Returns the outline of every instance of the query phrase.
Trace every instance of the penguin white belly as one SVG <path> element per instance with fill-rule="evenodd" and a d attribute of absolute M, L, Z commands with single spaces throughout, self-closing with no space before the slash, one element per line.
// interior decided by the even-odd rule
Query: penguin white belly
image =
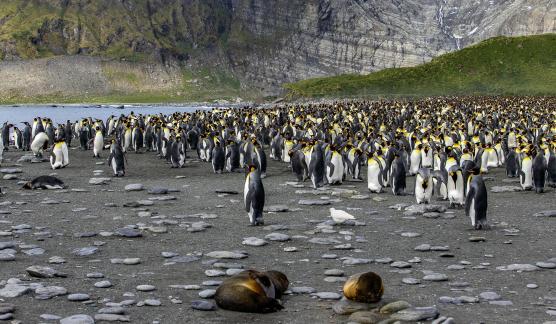
<path fill-rule="evenodd" d="M 423 151 L 422 150 L 421 157 L 422 163 L 422 167 L 429 168 L 431 168 L 433 164 L 433 160 L 432 151 L 428 151 L 430 152 L 428 154 Z"/>
<path fill-rule="evenodd" d="M 368 179 L 368 187 L 369 191 L 376 193 L 380 193 L 382 190 L 382 186 L 381 186 L 378 178 L 382 176 L 380 171 L 380 167 L 378 163 L 374 162 L 370 162 L 367 167 L 368 173 L 367 175 Z"/>
<path fill-rule="evenodd" d="M 522 170 L 521 179 L 520 177 L 522 189 L 527 190 L 531 189 L 533 187 L 532 172 L 532 160 L 528 158 L 527 158 L 522 161 L 522 165 L 521 172 Z"/>
<path fill-rule="evenodd" d="M 102 151 L 103 147 L 103 138 L 102 134 L 98 133 L 100 134 L 96 134 L 94 141 L 93 152 L 96 157 L 100 156 L 100 152 Z"/>
<path fill-rule="evenodd" d="M 488 164 L 489 158 L 489 153 L 485 150 L 482 155 L 481 158 L 481 164 L 480 171 L 483 173 L 488 173 L 489 163 Z"/>
<path fill-rule="evenodd" d="M 414 175 L 417 174 L 418 171 L 421 166 L 421 153 L 415 150 L 411 153 L 410 162 L 410 169 L 409 171 L 410 175 Z"/>
<path fill-rule="evenodd" d="M 435 155 L 434 160 L 434 165 L 433 170 L 440 170 L 441 166 L 441 161 L 439 156 L 437 155 Z"/>
<path fill-rule="evenodd" d="M 126 132 L 124 136 L 124 144 L 123 151 L 126 152 L 129 148 L 131 144 L 131 136 L 130 132 Z"/>
<path fill-rule="evenodd" d="M 63 160 L 62 158 L 63 167 L 64 167 L 70 164 L 69 159 L 69 153 L 67 144 L 64 142 L 62 145 L 62 154 Z"/>
<path fill-rule="evenodd" d="M 48 141 L 48 137 L 44 132 L 40 132 L 40 133 L 36 135 L 32 143 L 31 144 L 31 149 L 35 155 L 37 155 L 42 152 L 42 148 L 45 142 Z"/>
<path fill-rule="evenodd" d="M 117 167 L 117 163 L 116 158 L 113 157 L 111 163 L 111 164 L 113 171 L 114 175 L 117 175 L 118 174 Z"/>
<path fill-rule="evenodd" d="M 441 183 L 440 186 L 439 191 L 440 197 L 444 200 L 448 199 L 448 194 L 447 187 L 445 183 Z M 434 181 L 436 181 L 435 179 Z"/>
<path fill-rule="evenodd" d="M 249 190 L 250 176 L 249 174 L 248 174 L 245 180 L 244 189 L 244 204 L 248 203 L 247 202 L 247 198 Z"/>
<path fill-rule="evenodd" d="M 475 213 L 475 199 L 474 196 L 471 200 L 471 203 L 469 207 L 469 214 L 471 221 L 472 226 L 475 227 L 476 220 Z"/>
<path fill-rule="evenodd" d="M 497 153 L 494 149 L 488 152 L 487 166 L 490 168 L 495 168 L 499 166 L 499 162 Z"/>
<path fill-rule="evenodd" d="M 334 169 L 332 173 L 332 175 L 330 175 L 330 168 L 328 165 L 326 171 L 327 178 L 329 183 L 342 183 L 344 171 L 343 168 L 343 162 L 342 157 L 338 154 L 333 154 L 332 158 L 330 162 L 334 167 Z"/>
<path fill-rule="evenodd" d="M 63 165 L 63 156 L 62 149 L 59 147 L 54 148 L 54 149 L 50 158 L 51 165 L 52 169 L 58 169 L 62 167 Z"/>

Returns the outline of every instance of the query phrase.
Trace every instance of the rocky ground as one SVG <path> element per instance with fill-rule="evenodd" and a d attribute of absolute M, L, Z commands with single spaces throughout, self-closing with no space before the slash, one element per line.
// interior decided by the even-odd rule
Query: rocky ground
<path fill-rule="evenodd" d="M 391 318 L 422 318 L 423 313 L 453 318 L 456 323 L 552 323 L 556 320 L 556 258 L 554 231 L 556 202 L 554 189 L 542 194 L 513 191 L 514 182 L 506 180 L 501 168 L 488 174 L 490 231 L 473 231 L 462 209 L 446 210 L 447 202 L 435 201 L 433 206 L 414 208 L 414 196 L 395 197 L 389 193 L 367 195 L 366 182 L 347 182 L 339 186 L 313 192 L 308 183 L 296 185 L 285 163 L 270 162 L 268 177 L 264 180 L 267 209 L 277 211 L 264 213 L 265 227 L 250 227 L 242 202 L 243 176 L 237 173 L 214 175 L 209 164 L 190 161 L 184 169 L 172 169 L 152 154 L 129 154 L 128 174 L 123 178 L 112 178 L 108 167 L 93 159 L 91 152 L 70 150 L 71 165 L 55 174 L 69 185 L 67 190 L 31 191 L 20 190 L 22 180 L 53 173 L 48 163 L 17 162 L 23 152 L 5 151 L 0 184 L 4 193 L 0 198 L 0 318 L 17 323 L 50 323 L 81 313 L 97 320 L 118 320 L 139 323 L 341 323 L 357 320 L 370 323 L 377 320 L 376 313 L 339 314 L 361 306 L 338 301 L 343 283 L 349 275 L 365 271 L 374 271 L 382 276 L 386 291 L 380 304 L 365 306 L 372 309 L 393 301 L 405 301 L 415 307 L 430 307 L 425 309 L 411 309 L 395 314 Z M 286 273 L 291 282 L 290 291 L 283 299 L 284 311 L 265 315 L 237 313 L 223 310 L 203 311 L 193 309 L 213 306 L 210 298 L 219 282 L 242 268 L 273 269 Z M 329 207 L 345 210 L 357 217 L 356 223 L 333 226 L 329 217 Z M 240 194 L 217 194 L 215 190 L 233 190 Z M 408 179 L 409 192 L 414 178 Z M 224 256 L 240 259 L 217 259 Z M 77 323 L 67 319 L 61 323 Z"/>

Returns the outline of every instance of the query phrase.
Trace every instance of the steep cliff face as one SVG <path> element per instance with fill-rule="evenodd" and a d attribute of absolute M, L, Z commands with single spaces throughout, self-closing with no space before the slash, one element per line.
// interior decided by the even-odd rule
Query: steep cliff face
<path fill-rule="evenodd" d="M 556 32 L 556 3 L 552 0 L 273 0 L 5 0 L 0 2 L 0 59 L 7 60 L 31 59 L 62 55 L 89 55 L 136 61 L 156 62 L 173 66 L 177 63 L 191 69 L 208 67 L 230 71 L 247 86 L 276 89 L 283 83 L 312 77 L 348 73 L 365 73 L 390 67 L 411 66 L 428 61 L 433 57 L 497 35 L 523 35 Z"/>
<path fill-rule="evenodd" d="M 467 46 L 497 35 L 524 35 L 556 32 L 556 3 L 552 0 L 492 0 L 488 1 L 444 0 L 396 0 L 392 1 L 370 0 L 329 0 L 249 1 L 235 0 L 232 34 L 236 31 L 258 41 L 243 45 L 243 51 L 231 51 L 232 60 L 240 71 L 249 78 L 276 85 L 281 82 L 342 73 L 364 73 L 391 67 L 413 66 L 428 61 L 435 56 Z"/>

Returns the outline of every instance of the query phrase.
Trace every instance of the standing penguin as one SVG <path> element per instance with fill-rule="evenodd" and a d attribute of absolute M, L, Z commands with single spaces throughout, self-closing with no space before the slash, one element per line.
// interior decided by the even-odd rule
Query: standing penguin
<path fill-rule="evenodd" d="M 100 158 L 100 153 L 103 149 L 104 145 L 104 137 L 101 130 L 99 126 L 97 126 L 96 129 L 96 133 L 94 138 L 93 149 L 93 153 L 95 158 Z"/>
<path fill-rule="evenodd" d="M 547 178 L 548 186 L 554 188 L 556 188 L 556 156 L 553 150 L 551 148 L 550 151 L 550 156 L 548 160 L 547 167 Z"/>
<path fill-rule="evenodd" d="M 438 195 L 438 199 L 443 200 L 447 200 L 448 198 L 448 191 L 447 187 L 448 179 L 448 174 L 446 170 L 442 168 L 443 169 L 434 170 L 432 173 L 433 178 L 434 190 Z"/>
<path fill-rule="evenodd" d="M 249 216 L 250 224 L 254 226 L 260 225 L 264 225 L 263 216 L 262 214 L 263 212 L 265 201 L 265 193 L 262 181 L 259 170 L 257 170 L 255 166 L 251 165 L 248 169 L 244 187 L 244 200 L 245 208 Z"/>
<path fill-rule="evenodd" d="M 296 176 L 298 182 L 305 181 L 308 177 L 308 168 L 305 161 L 305 156 L 301 150 L 291 150 L 286 154 L 288 154 L 291 167 L 292 171 Z"/>
<path fill-rule="evenodd" d="M 511 178 L 517 177 L 519 173 L 519 163 L 518 156 L 514 149 L 511 149 L 506 156 L 505 160 L 506 166 L 506 175 Z"/>
<path fill-rule="evenodd" d="M 53 170 L 58 169 L 64 167 L 64 155 L 62 146 L 66 143 L 62 140 L 56 140 L 51 152 L 50 159 L 51 166 Z"/>
<path fill-rule="evenodd" d="M 383 172 L 384 172 L 382 164 L 378 159 L 379 158 L 369 156 L 367 162 L 367 171 L 368 191 L 375 193 L 381 193 L 383 188 L 385 187 L 383 181 Z"/>
<path fill-rule="evenodd" d="M 214 173 L 218 173 L 218 174 L 222 173 L 225 167 L 226 158 L 224 149 L 221 144 L 220 140 L 216 140 L 214 148 L 212 150 L 212 165 Z"/>
<path fill-rule="evenodd" d="M 229 140 L 227 145 L 225 149 L 226 163 L 225 161 L 226 166 L 226 170 L 229 172 L 233 172 L 235 170 L 240 168 L 239 155 L 239 147 L 237 143 L 233 140 Z"/>
<path fill-rule="evenodd" d="M 539 150 L 534 159 L 532 165 L 532 178 L 534 186 L 536 193 L 543 193 L 545 185 L 546 179 L 547 164 L 542 150 Z"/>
<path fill-rule="evenodd" d="M 344 172 L 344 163 L 342 155 L 338 152 L 337 152 L 335 148 L 331 148 L 327 154 L 326 161 L 326 176 L 329 184 L 341 184 L 343 180 Z"/>
<path fill-rule="evenodd" d="M 113 172 L 115 177 L 121 177 L 125 176 L 125 158 L 124 153 L 121 146 L 119 142 L 113 141 L 111 146 L 110 153 L 108 160 L 108 165 L 113 168 Z"/>
<path fill-rule="evenodd" d="M 183 145 L 182 141 L 181 136 L 177 136 L 175 141 L 173 142 L 169 152 L 170 156 L 170 163 L 172 168 L 181 168 L 184 166 L 185 162 L 185 158 L 181 158 L 184 156 L 183 151 Z"/>
<path fill-rule="evenodd" d="M 324 182 L 325 172 L 325 164 L 323 152 L 320 144 L 316 143 L 313 147 L 309 167 L 309 176 L 313 185 L 313 188 L 316 189 L 322 186 Z"/>
<path fill-rule="evenodd" d="M 22 134 L 18 127 L 14 127 L 14 132 L 13 130 L 14 138 L 14 144 L 17 150 L 18 149 L 22 149 L 23 147 L 23 141 Z"/>
<path fill-rule="evenodd" d="M 422 155 L 421 150 L 422 146 L 423 145 L 419 144 L 413 150 L 410 156 L 410 167 L 409 174 L 412 175 L 416 175 L 418 171 L 421 167 Z"/>
<path fill-rule="evenodd" d="M 420 168 L 416 174 L 415 187 L 415 196 L 417 204 L 429 204 L 432 197 L 433 191 L 433 186 L 431 173 L 429 168 Z"/>
<path fill-rule="evenodd" d="M 256 141 L 253 145 L 253 164 L 255 164 L 258 170 L 260 170 L 261 175 L 262 179 L 266 177 L 267 163 L 266 155 L 264 151 L 260 142 Z"/>
<path fill-rule="evenodd" d="M 6 122 L 5 122 L 2 129 L 1 135 L 3 143 L 4 148 L 7 152 L 9 146 L 10 134 L 10 128 L 13 127 L 13 124 L 9 124 Z"/>
<path fill-rule="evenodd" d="M 521 164 L 521 170 L 519 171 L 520 179 L 520 183 L 523 190 L 531 190 L 533 187 L 533 165 L 531 157 L 530 157 L 527 152 L 526 154 L 523 158 Z"/>
<path fill-rule="evenodd" d="M 487 216 L 486 214 L 488 205 L 487 198 L 487 190 L 483 179 L 481 175 L 473 175 L 469 185 L 469 190 L 467 195 L 465 207 L 466 215 L 470 217 L 472 226 L 477 230 L 482 229 L 488 229 L 489 227 L 487 223 Z"/>
<path fill-rule="evenodd" d="M 396 195 L 405 195 L 406 183 L 406 172 L 403 161 L 401 160 L 400 156 L 396 154 L 391 166 L 391 176 L 390 180 L 393 194 Z"/>
<path fill-rule="evenodd" d="M 32 132 L 30 124 L 28 122 L 24 122 L 25 126 L 22 136 L 23 138 L 23 144 L 22 144 L 24 152 L 25 151 L 30 151 L 31 139 Z"/>
<path fill-rule="evenodd" d="M 447 180 L 447 195 L 450 202 L 450 208 L 460 207 L 464 205 L 465 194 L 464 177 L 461 168 L 456 165 L 451 167 L 448 173 Z"/>

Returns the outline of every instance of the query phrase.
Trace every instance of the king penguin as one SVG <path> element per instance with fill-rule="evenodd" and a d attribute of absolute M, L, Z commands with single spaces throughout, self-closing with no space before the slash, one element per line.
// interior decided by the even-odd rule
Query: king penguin
<path fill-rule="evenodd" d="M 429 168 L 420 168 L 416 174 L 415 187 L 415 196 L 417 204 L 429 204 L 431 200 L 433 192 L 433 185 L 432 180 L 431 173 Z"/>
<path fill-rule="evenodd" d="M 125 158 L 124 153 L 121 146 L 119 142 L 113 141 L 111 147 L 109 156 L 108 161 L 109 166 L 111 166 L 115 177 L 121 177 L 125 176 Z"/>
<path fill-rule="evenodd" d="M 37 134 L 36 135 L 31 144 L 31 149 L 35 157 L 42 157 L 42 154 L 44 150 L 48 147 L 48 137 L 45 132 L 41 132 Z"/>
<path fill-rule="evenodd" d="M 104 145 L 104 137 L 101 129 L 98 125 L 95 129 L 96 129 L 96 133 L 94 138 L 93 147 L 93 154 L 95 158 L 100 158 L 100 153 L 103 149 Z"/>
<path fill-rule="evenodd" d="M 477 230 L 484 229 L 488 229 L 489 227 L 487 223 L 487 209 L 488 205 L 487 198 L 487 190 L 483 179 L 481 175 L 473 175 L 469 185 L 469 190 L 466 199 L 465 209 L 467 217 L 470 217 L 472 226 Z"/>
<path fill-rule="evenodd" d="M 52 150 L 51 152 L 50 159 L 51 166 L 53 170 L 58 169 L 64 167 L 64 156 L 63 149 L 62 147 L 65 142 L 62 140 L 56 140 Z"/>
<path fill-rule="evenodd" d="M 332 147 L 327 154 L 326 163 L 326 176 L 329 184 L 342 184 L 343 179 L 344 175 L 344 163 L 342 155 L 333 147 Z"/>
<path fill-rule="evenodd" d="M 223 172 L 225 165 L 225 160 L 226 160 L 224 148 L 222 146 L 220 140 L 215 140 L 215 144 L 213 149 L 212 150 L 212 161 L 211 161 L 213 169 L 213 172 L 219 174 Z"/>
<path fill-rule="evenodd" d="M 522 160 L 521 165 L 521 170 L 519 171 L 520 179 L 520 183 L 523 190 L 531 190 L 533 187 L 533 178 L 532 174 L 533 172 L 533 165 L 531 157 L 528 153 L 526 153 Z"/>
<path fill-rule="evenodd" d="M 403 162 L 400 157 L 397 153 L 392 163 L 391 170 L 391 176 L 390 180 L 393 194 L 396 195 L 404 195 L 406 187 L 406 171 Z"/>
<path fill-rule="evenodd" d="M 447 194 L 450 204 L 450 208 L 460 207 L 464 205 L 465 194 L 464 179 L 462 169 L 456 165 L 455 165 L 450 168 L 448 173 L 447 180 Z"/>
<path fill-rule="evenodd" d="M 546 179 L 547 164 L 542 150 L 539 150 L 534 159 L 532 165 L 532 177 L 534 186 L 536 193 L 543 193 L 545 185 Z"/>
<path fill-rule="evenodd" d="M 325 173 L 325 163 L 322 148 L 318 142 L 314 144 L 312 151 L 309 167 L 309 176 L 313 185 L 313 188 L 316 189 L 322 186 L 324 181 Z"/>
<path fill-rule="evenodd" d="M 383 172 L 384 172 L 382 163 L 375 157 L 369 156 L 367 160 L 367 174 L 368 188 L 370 192 L 377 193 L 381 193 L 383 188 L 385 187 L 383 181 Z"/>
<path fill-rule="evenodd" d="M 244 200 L 245 208 L 248 213 L 250 224 L 254 226 L 260 225 L 264 225 L 263 216 L 263 212 L 265 201 L 265 193 L 262 181 L 259 170 L 257 170 L 255 166 L 251 165 L 246 171 L 247 171 L 244 188 Z"/>

